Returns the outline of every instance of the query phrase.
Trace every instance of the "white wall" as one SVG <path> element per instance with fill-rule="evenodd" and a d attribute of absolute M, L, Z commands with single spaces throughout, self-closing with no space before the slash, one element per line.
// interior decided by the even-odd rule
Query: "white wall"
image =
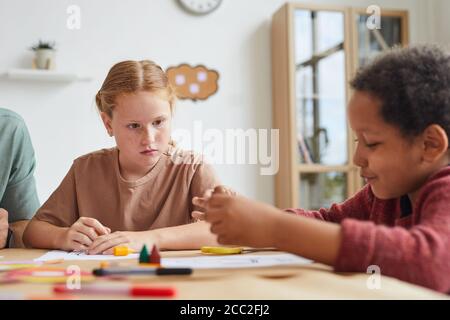
<path fill-rule="evenodd" d="M 82 154 L 104 147 L 113 146 L 113 141 L 105 134 L 94 106 L 94 97 L 110 67 L 116 62 L 126 59 L 153 59 L 164 67 L 186 62 L 193 65 L 201 63 L 220 72 L 219 92 L 205 102 L 196 103 L 183 101 L 178 102 L 175 126 L 191 129 L 193 120 L 204 120 L 204 128 L 217 128 L 223 130 L 229 128 L 271 128 L 270 29 L 270 20 L 273 13 L 284 4 L 285 0 L 225 0 L 217 11 L 205 17 L 195 17 L 187 14 L 178 7 L 175 0 L 70 0 L 0 0 L 0 69 L 29 67 L 32 54 L 27 48 L 39 38 L 54 40 L 58 43 L 57 69 L 62 70 L 77 71 L 92 76 L 94 81 L 63 84 L 0 80 L 0 105 L 15 110 L 25 118 L 32 136 L 38 163 L 36 174 L 40 198 L 43 202 L 57 186 L 67 171 L 73 159 Z M 215 165 L 216 171 L 223 182 L 248 196 L 273 204 L 273 177 L 259 175 L 259 167 L 255 165 Z M 425 41 L 429 33 L 429 16 L 422 13 L 424 0 L 377 1 L 380 6 L 410 10 L 411 42 Z M 81 7 L 81 30 L 66 29 L 67 8 L 71 3 Z M 342 1 L 334 0 L 316 0 L 309 3 L 349 5 L 366 7 L 375 1 L 355 0 Z"/>
<path fill-rule="evenodd" d="M 450 21 L 449 17 L 450 13 L 450 1 L 446 0 L 434 0 L 434 6 L 431 17 L 436 23 L 430 25 L 435 28 L 433 30 L 433 37 L 432 39 L 436 42 L 446 44 L 447 46 L 450 45 Z"/>

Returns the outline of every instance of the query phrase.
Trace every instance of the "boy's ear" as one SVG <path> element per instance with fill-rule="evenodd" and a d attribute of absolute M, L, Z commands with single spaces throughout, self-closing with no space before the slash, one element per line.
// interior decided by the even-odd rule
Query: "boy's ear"
<path fill-rule="evenodd" d="M 426 161 L 432 162 L 438 159 L 448 151 L 449 144 L 448 137 L 444 129 L 438 125 L 434 124 L 427 127 L 423 133 L 424 150 L 424 154 L 423 156 Z"/>
<path fill-rule="evenodd" d="M 113 134 L 113 131 L 111 123 L 112 120 L 110 116 L 104 112 L 101 112 L 101 117 L 105 127 L 110 137 L 111 136 L 112 138 Z"/>

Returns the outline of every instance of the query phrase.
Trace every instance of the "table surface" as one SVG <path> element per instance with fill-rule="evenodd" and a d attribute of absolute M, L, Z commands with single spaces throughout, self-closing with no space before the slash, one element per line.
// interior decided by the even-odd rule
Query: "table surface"
<path fill-rule="evenodd" d="M 306 265 L 230 269 L 202 269 L 194 270 L 193 274 L 188 276 L 148 276 L 128 277 L 123 280 L 95 280 L 100 283 L 136 283 L 148 285 L 175 287 L 177 294 L 175 299 L 200 299 L 204 300 L 215 299 L 257 300 L 262 299 L 278 300 L 301 299 L 449 299 L 446 295 L 418 286 L 403 282 L 393 278 L 381 276 L 380 289 L 368 289 L 367 282 L 370 275 L 363 273 L 336 273 L 328 266 L 322 264 L 314 263 Z M 29 295 L 37 295 L 47 297 L 52 294 L 53 285 L 46 283 L 14 283 L 8 284 L 2 283 L 0 287 L 0 297 L 10 293 L 23 293 Z M 5 249 L 0 251 L 0 261 L 23 260 L 34 259 L 44 254 L 47 250 L 27 249 Z M 59 264 L 45 265 L 49 267 L 57 267 L 62 268 L 72 265 L 78 265 L 82 271 L 91 271 L 100 265 L 100 261 L 65 261 Z M 202 255 L 199 250 L 188 250 L 186 251 L 167 251 L 161 252 L 161 257 L 194 257 Z M 128 299 L 131 297 L 121 296 L 76 294 L 73 298 L 80 299 Z M 120 260 L 120 265 L 138 265 L 137 260 Z M 280 252 L 266 251 L 264 252 L 253 252 L 244 254 L 272 254 Z"/>

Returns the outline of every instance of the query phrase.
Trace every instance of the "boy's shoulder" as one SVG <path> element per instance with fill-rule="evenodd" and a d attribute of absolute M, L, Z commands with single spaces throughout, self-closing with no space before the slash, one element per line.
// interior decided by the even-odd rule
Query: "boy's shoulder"
<path fill-rule="evenodd" d="M 440 203 L 447 203 L 444 205 L 450 209 L 450 166 L 446 166 L 435 173 L 430 177 L 422 187 L 420 191 L 417 199 L 417 203 L 421 206 L 436 202 L 437 201 Z"/>
<path fill-rule="evenodd" d="M 425 184 L 424 183 L 423 189 L 421 193 L 428 193 L 436 191 L 444 194 L 445 193 L 449 193 L 450 196 L 450 165 L 448 165 L 435 173 L 431 176 L 429 178 Z"/>

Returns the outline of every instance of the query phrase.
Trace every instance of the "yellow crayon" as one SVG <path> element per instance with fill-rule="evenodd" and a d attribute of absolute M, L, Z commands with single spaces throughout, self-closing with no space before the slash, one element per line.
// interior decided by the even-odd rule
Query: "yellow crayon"
<path fill-rule="evenodd" d="M 118 247 L 114 247 L 113 252 L 114 256 L 127 256 L 129 254 L 135 253 L 135 250 L 132 249 L 125 246 L 116 246 Z"/>
<path fill-rule="evenodd" d="M 205 246 L 200 248 L 202 253 L 211 254 L 224 254 L 222 255 L 231 254 L 241 254 L 243 250 L 243 248 L 241 247 L 209 247 Z"/>

